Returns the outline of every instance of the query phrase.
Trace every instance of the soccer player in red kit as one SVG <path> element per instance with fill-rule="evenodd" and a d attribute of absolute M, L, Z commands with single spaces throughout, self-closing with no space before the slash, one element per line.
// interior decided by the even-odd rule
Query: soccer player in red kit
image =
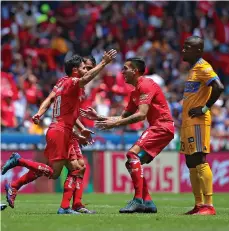
<path fill-rule="evenodd" d="M 146 164 L 151 162 L 169 143 L 174 137 L 174 123 L 167 103 L 164 94 L 158 85 L 151 79 L 142 76 L 145 71 L 145 63 L 143 59 L 139 58 L 130 58 L 125 61 L 122 73 L 124 76 L 126 83 L 133 85 L 135 88 L 131 93 L 129 102 L 125 110 L 120 117 L 103 117 L 98 115 L 93 109 L 81 110 L 81 115 L 91 119 L 96 120 L 96 127 L 105 130 L 141 121 L 147 119 L 150 127 L 145 131 L 143 133 L 136 143 L 129 149 L 126 156 L 127 158 L 126 167 L 130 174 L 134 185 L 135 193 L 134 198 L 124 208 L 120 209 L 119 213 L 147 212 L 156 213 L 157 209 L 150 196 L 144 175 L 143 173 L 142 164 Z"/>
<path fill-rule="evenodd" d="M 82 57 L 75 55 L 65 62 L 65 71 L 68 77 L 64 77 L 58 84 L 55 94 L 53 112 L 53 120 L 47 132 L 46 137 L 47 145 L 44 152 L 52 168 L 47 165 L 27 160 L 23 158 L 17 153 L 13 153 L 9 159 L 2 168 L 2 174 L 4 174 L 10 169 L 17 166 L 24 166 L 31 170 L 27 176 L 27 181 L 29 182 L 34 180 L 37 175 L 44 175 L 53 179 L 58 179 L 64 165 L 68 167 L 70 174 L 75 174 L 75 170 L 72 166 L 72 162 L 69 158 L 68 146 L 72 135 L 72 130 L 76 120 L 79 116 L 79 112 L 81 88 L 82 88 L 88 83 L 111 61 L 116 57 L 117 51 L 112 49 L 104 54 L 102 61 L 94 68 L 88 72 Z M 14 207 L 13 203 L 11 204 L 12 192 L 6 188 L 8 202 Z"/>

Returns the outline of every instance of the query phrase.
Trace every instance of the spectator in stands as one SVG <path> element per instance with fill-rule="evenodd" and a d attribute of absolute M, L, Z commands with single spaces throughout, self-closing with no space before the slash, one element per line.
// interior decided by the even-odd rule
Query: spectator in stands
<path fill-rule="evenodd" d="M 2 6 L 2 49 L 1 54 L 2 60 L 2 81 L 1 92 L 4 88 L 13 92 L 14 105 L 17 109 L 16 114 L 18 125 L 17 130 L 21 131 L 30 126 L 29 119 L 39 103 L 47 96 L 58 79 L 64 75 L 63 61 L 66 56 L 75 53 L 86 56 L 92 53 L 98 63 L 102 57 L 104 52 L 111 47 L 120 51 L 115 61 L 102 72 L 100 78 L 104 84 L 102 96 L 100 92 L 101 81 L 96 79 L 85 89 L 86 95 L 84 106 L 92 106 L 97 94 L 96 107 L 103 113 L 115 115 L 120 108 L 124 107 L 131 87 L 124 83 L 120 70 L 123 61 L 126 57 L 141 56 L 146 60 L 148 71 L 147 75 L 155 80 L 162 88 L 168 98 L 177 128 L 179 127 L 180 115 L 180 103 L 183 93 L 184 83 L 190 67 L 181 61 L 180 50 L 184 40 L 192 34 L 203 36 L 205 41 L 205 51 L 204 58 L 211 63 L 219 75 L 225 87 L 225 96 L 229 95 L 229 7 L 228 2 L 175 2 L 171 1 L 157 2 L 147 1 L 143 2 L 135 1 L 113 2 L 115 1 L 73 2 L 60 1 L 48 2 L 33 1 L 29 2 L 11 2 L 3 1 Z M 218 110 L 226 113 L 226 102 Z M 142 128 L 143 124 L 128 129 L 136 130 Z M 219 125 L 216 119 L 214 123 L 217 129 L 222 129 Z M 225 127 L 227 129 L 227 120 L 224 114 Z M 91 122 L 87 121 L 88 125 L 93 126 Z M 51 117 L 49 110 L 47 116 Z"/>
<path fill-rule="evenodd" d="M 1 112 L 1 127 L 2 131 L 7 132 L 12 132 L 16 131 L 17 123 L 16 117 L 15 115 L 15 111 L 13 103 L 13 92 L 10 90 L 6 90 L 2 92 Z"/>

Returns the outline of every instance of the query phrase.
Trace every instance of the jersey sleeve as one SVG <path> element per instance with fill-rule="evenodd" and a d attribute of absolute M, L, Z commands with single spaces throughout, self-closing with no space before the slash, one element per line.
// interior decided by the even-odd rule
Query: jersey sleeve
<path fill-rule="evenodd" d="M 56 93 L 61 84 L 63 83 L 64 79 L 62 78 L 58 80 L 55 86 L 54 86 L 52 91 Z"/>
<path fill-rule="evenodd" d="M 58 87 L 59 86 L 55 85 L 52 90 L 52 91 L 56 93 L 58 88 Z"/>
<path fill-rule="evenodd" d="M 139 105 L 146 104 L 151 104 L 151 102 L 156 92 L 156 86 L 155 88 L 153 83 L 152 85 L 152 83 L 148 81 L 144 81 L 139 87 L 138 89 L 139 93 L 139 103 L 138 103 Z"/>
<path fill-rule="evenodd" d="M 207 86 L 211 84 L 210 83 L 216 79 L 219 79 L 218 75 L 216 74 L 210 64 L 209 65 L 205 65 L 200 68 L 199 74 L 198 76 L 200 80 L 204 82 Z"/>

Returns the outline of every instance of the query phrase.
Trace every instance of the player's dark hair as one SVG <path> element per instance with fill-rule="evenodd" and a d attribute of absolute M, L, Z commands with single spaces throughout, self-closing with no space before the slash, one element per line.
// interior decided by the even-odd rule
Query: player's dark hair
<path fill-rule="evenodd" d="M 144 74 L 145 70 L 146 67 L 145 62 L 142 58 L 138 57 L 133 57 L 135 58 L 129 58 L 125 61 L 128 62 L 126 61 L 132 62 L 130 63 L 134 66 L 133 67 L 137 68 L 140 74 Z"/>
<path fill-rule="evenodd" d="M 191 36 L 187 38 L 186 41 L 186 42 L 190 42 L 192 45 L 201 46 L 199 47 L 204 48 L 204 42 L 203 38 L 202 38 L 198 36 Z"/>
<path fill-rule="evenodd" d="M 83 58 L 81 56 L 77 55 L 73 55 L 70 59 L 66 60 L 64 64 L 66 74 L 69 76 L 73 75 L 72 74 L 72 69 L 75 68 L 79 68 L 80 64 L 83 62 Z"/>
<path fill-rule="evenodd" d="M 96 66 L 96 61 L 94 57 L 95 56 L 89 55 L 84 57 L 83 58 L 84 61 L 88 60 L 88 59 L 92 62 L 93 66 Z"/>

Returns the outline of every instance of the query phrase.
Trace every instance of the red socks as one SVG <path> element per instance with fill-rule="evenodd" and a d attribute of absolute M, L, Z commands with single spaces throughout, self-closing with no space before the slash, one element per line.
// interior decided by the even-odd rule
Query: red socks
<path fill-rule="evenodd" d="M 12 182 L 11 185 L 11 186 L 17 190 L 19 190 L 22 186 L 27 184 L 35 180 L 39 177 L 42 175 L 40 175 L 35 172 L 31 170 L 29 170 L 29 171 L 18 179 Z"/>
<path fill-rule="evenodd" d="M 32 161 L 22 158 L 20 158 L 19 161 L 19 165 L 27 168 L 35 172 L 39 172 L 38 173 L 48 177 L 52 176 L 53 172 L 52 168 L 45 164 L 37 162 Z"/>
<path fill-rule="evenodd" d="M 152 199 L 149 193 L 147 183 L 145 177 L 143 177 L 143 200 L 146 201 L 151 201 Z"/>
<path fill-rule="evenodd" d="M 143 170 L 140 161 L 139 157 L 134 153 L 132 152 L 128 152 L 126 156 L 127 156 L 128 160 L 126 163 L 126 166 L 131 176 L 133 184 L 134 184 L 135 193 L 134 198 L 137 198 L 142 199 L 143 195 Z"/>
<path fill-rule="evenodd" d="M 83 178 L 81 177 L 77 177 L 76 180 L 76 186 L 73 196 L 73 204 L 72 209 L 75 210 L 78 208 L 83 206 L 81 200 L 82 200 L 83 188 Z"/>
<path fill-rule="evenodd" d="M 76 183 L 77 175 L 79 174 L 79 170 L 74 170 L 76 171 L 69 172 L 65 181 L 64 186 L 64 190 L 61 205 L 61 207 L 65 209 L 70 207 L 70 202 L 72 198 L 73 194 L 74 191 L 76 187 Z"/>

